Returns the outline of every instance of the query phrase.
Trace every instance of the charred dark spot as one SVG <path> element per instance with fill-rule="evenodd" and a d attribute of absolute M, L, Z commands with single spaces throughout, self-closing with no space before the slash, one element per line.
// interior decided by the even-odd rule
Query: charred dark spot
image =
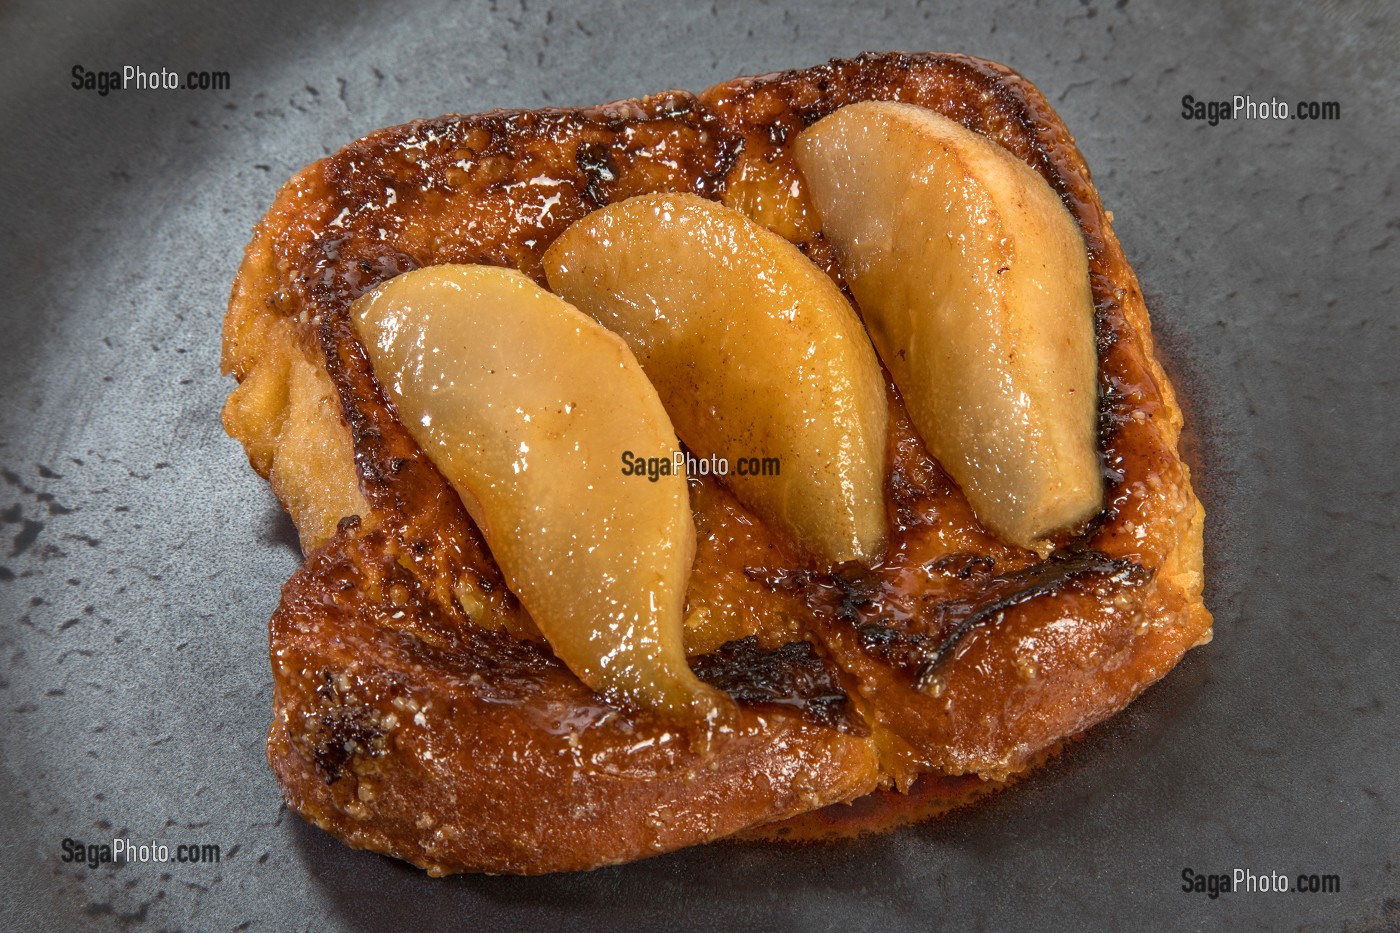
<path fill-rule="evenodd" d="M 719 143 L 712 168 L 705 177 L 698 179 L 697 187 L 701 193 L 716 196 L 723 192 L 729 175 L 745 148 L 745 141 L 743 137 L 730 135 L 722 138 Z"/>
<path fill-rule="evenodd" d="M 890 500 L 894 507 L 894 517 L 898 530 L 907 531 L 923 522 L 923 513 L 917 507 L 924 495 L 923 487 L 909 476 L 902 462 L 897 461 L 890 473 L 887 485 L 887 492 Z"/>
<path fill-rule="evenodd" d="M 342 776 L 347 765 L 355 756 L 378 757 L 385 753 L 384 734 L 377 724 L 377 717 L 373 710 L 341 695 L 331 672 L 322 671 L 323 681 L 316 689 L 316 695 L 326 708 L 323 712 L 313 715 L 307 734 L 311 747 L 312 763 L 317 773 L 328 785 L 334 783 Z"/>
<path fill-rule="evenodd" d="M 1098 355 L 1102 360 L 1120 339 L 1122 335 L 1123 319 L 1118 300 L 1111 298 L 1101 298 L 1095 301 L 1094 325 Z M 1108 287 L 1102 285 L 1095 289 L 1096 294 L 1100 293 L 1099 289 Z"/>
<path fill-rule="evenodd" d="M 997 621 L 1006 610 L 1037 597 L 1055 594 L 1074 579 L 1091 574 L 1103 574 L 1124 585 L 1137 585 L 1150 577 L 1150 571 L 1132 561 L 1112 558 L 1086 547 L 1082 534 L 1075 543 L 1042 562 L 1000 575 L 993 575 L 995 564 L 991 557 L 963 552 L 947 555 L 932 562 L 926 569 L 946 576 L 948 589 L 923 595 L 899 623 L 891 612 L 886 585 L 878 573 L 853 567 L 837 573 L 807 570 L 747 568 L 748 578 L 772 589 L 800 595 L 816 615 L 854 627 L 862 648 L 870 655 L 893 666 L 913 672 L 920 689 L 928 684 L 936 669 L 971 629 Z"/>
<path fill-rule="evenodd" d="M 995 560 L 989 556 L 963 552 L 958 552 L 941 557 L 933 562 L 932 569 L 949 574 L 962 581 L 986 582 L 991 576 L 995 568 Z"/>
<path fill-rule="evenodd" d="M 313 764 L 318 775 L 328 784 L 334 784 L 342 775 L 345 767 L 354 756 L 359 755 L 374 757 L 382 753 L 382 733 L 370 723 L 371 714 L 366 708 L 344 709 L 320 716 L 311 731 L 313 746 Z"/>
<path fill-rule="evenodd" d="M 1099 447 L 1103 453 L 1102 466 L 1104 476 L 1111 486 L 1122 482 L 1126 474 L 1118 466 L 1118 458 L 1114 451 L 1114 442 L 1119 432 L 1132 416 L 1134 406 L 1127 390 L 1117 378 L 1105 374 L 1101 379 L 1097 430 Z"/>
<path fill-rule="evenodd" d="M 927 657 L 935 639 L 920 633 L 908 633 L 888 624 L 873 622 L 858 626 L 857 632 L 861 648 L 867 653 L 889 665 L 902 669 L 916 669 Z"/>
<path fill-rule="evenodd" d="M 601 143 L 583 143 L 576 150 L 575 161 L 580 171 L 584 173 L 586 181 L 582 194 L 595 208 L 600 207 L 608 202 L 608 186 L 619 177 L 619 170 L 608 145 Z"/>
<path fill-rule="evenodd" d="M 798 709 L 805 719 L 815 724 L 858 735 L 867 734 L 868 728 L 851 706 L 849 698 L 840 683 L 837 671 L 816 653 L 807 641 L 790 642 L 770 651 L 760 648 L 756 635 L 725 643 L 713 653 L 690 659 L 691 667 L 699 678 L 732 696 L 736 701 L 746 705 L 776 705 Z"/>
<path fill-rule="evenodd" d="M 1129 585 L 1141 584 L 1151 576 L 1151 572 L 1133 561 L 1113 558 L 1096 551 L 1081 549 L 1061 552 L 1047 560 L 1013 572 L 990 578 L 981 592 L 972 597 L 941 602 L 935 608 L 936 628 L 947 633 L 919 665 L 915 680 L 920 689 L 928 686 L 938 666 L 953 650 L 965 635 L 973 629 L 999 619 L 1006 610 L 1035 598 L 1056 593 L 1072 580 L 1090 574 L 1103 574 Z"/>
<path fill-rule="evenodd" d="M 349 515 L 341 518 L 337 524 L 337 533 L 344 533 L 357 528 L 361 525 L 361 517 L 358 515 Z"/>
<path fill-rule="evenodd" d="M 839 595 L 839 600 L 834 617 L 842 621 L 853 622 L 857 620 L 861 609 L 871 603 L 878 594 L 878 586 L 868 577 L 848 577 L 837 575 L 831 578 Z"/>
<path fill-rule="evenodd" d="M 749 567 L 744 572 L 747 578 L 773 590 L 800 594 L 811 608 L 847 623 L 857 623 L 863 609 L 875 601 L 880 594 L 880 584 L 877 578 L 858 569 L 846 569 L 835 572 L 785 568 L 777 569 Z"/>

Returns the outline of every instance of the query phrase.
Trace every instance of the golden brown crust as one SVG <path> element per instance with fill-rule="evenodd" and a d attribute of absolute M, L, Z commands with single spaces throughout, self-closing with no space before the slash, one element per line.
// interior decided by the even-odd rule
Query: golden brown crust
<path fill-rule="evenodd" d="M 1201 513 L 1176 447 L 1182 416 L 1154 355 L 1142 297 L 1070 136 L 1035 88 L 1002 66 L 960 56 L 885 54 L 721 85 L 695 97 L 680 91 L 588 111 L 503 112 L 425 121 L 381 131 L 304 170 L 285 187 L 250 245 L 226 319 L 224 366 L 241 380 L 224 417 L 289 508 L 310 548 L 326 542 L 288 584 L 270 630 L 277 702 L 268 755 L 292 807 L 352 844 L 394 854 L 439 873 L 462 870 L 543 872 L 621 861 L 713 838 L 933 771 L 1001 778 L 1022 769 L 1045 748 L 1117 711 L 1210 633 L 1201 597 Z M 749 697 L 740 729 L 699 751 L 692 737 L 675 737 L 665 761 L 626 751 L 665 730 L 640 713 L 606 709 L 551 657 L 510 595 L 460 503 L 396 420 L 344 315 L 350 299 L 401 270 L 439 262 L 509 264 L 539 278 L 539 256 L 566 224 L 601 205 L 649 190 L 682 190 L 723 199 L 793 240 L 840 281 L 785 144 L 801 128 L 849 101 L 901 99 L 938 110 L 996 141 L 1040 171 L 1068 205 L 1085 233 L 1098 316 L 1110 509 L 1049 562 L 999 542 L 979 526 L 956 488 L 922 447 L 892 389 L 889 493 L 892 545 L 874 567 L 811 568 L 712 480 L 692 482 L 700 546 L 690 592 L 687 649 L 695 657 L 751 632 L 759 642 L 725 684 Z"/>
<path fill-rule="evenodd" d="M 794 218 L 781 226 L 799 233 L 799 244 L 839 279 L 839 272 L 822 240 L 786 140 L 844 104 L 873 99 L 903 101 L 933 109 L 996 141 L 1042 174 L 1070 208 L 1085 235 L 1097 314 L 1103 406 L 1102 442 L 1110 476 L 1109 511 L 1083 545 L 1146 569 L 1147 573 L 1115 579 L 1110 575 L 1010 608 L 996 626 L 972 630 L 940 667 L 930 689 L 913 690 L 910 674 L 870 649 L 901 635 L 942 635 L 908 590 L 910 573 L 959 556 L 990 557 L 1013 570 L 1026 559 L 990 542 L 940 469 L 928 458 L 901 409 L 892 420 L 894 500 L 907 512 L 884 563 L 853 582 L 869 601 L 846 619 L 818 614 L 819 637 L 844 669 L 857 675 L 868 714 L 879 731 L 883 765 L 904 785 L 926 770 L 1001 778 L 1019 770 L 1041 749 L 1114 713 L 1173 666 L 1184 652 L 1209 634 L 1210 618 L 1201 601 L 1201 510 L 1177 450 L 1182 415 L 1153 350 L 1143 298 L 1071 136 L 1038 90 L 1001 65 L 959 56 L 867 56 L 800 71 L 730 82 L 703 93 L 700 99 L 745 141 L 735 175 L 761 175 L 767 184 L 746 184 L 725 196 L 761 216 Z M 782 203 L 775 210 L 764 194 L 777 190 Z M 948 585 L 924 583 L 924 598 Z M 886 622 L 906 614 L 917 617 L 912 624 Z"/>
<path fill-rule="evenodd" d="M 225 321 L 222 370 L 240 381 L 223 408 L 225 431 L 242 442 L 254 469 L 268 480 L 298 527 L 304 552 L 309 553 L 332 538 L 341 517 L 368 513 L 354 465 L 354 452 L 334 390 L 318 350 L 299 338 L 298 320 L 279 312 L 291 308 L 284 298 L 280 306 L 277 285 L 285 270 L 278 264 L 271 232 L 297 222 L 299 205 L 293 195 L 299 190 L 295 179 L 287 185 L 258 228 L 238 272 Z"/>
<path fill-rule="evenodd" d="M 540 644 L 467 626 L 422 596 L 387 535 L 373 533 L 314 554 L 288 587 L 271 626 L 277 710 L 269 741 L 269 760 L 297 812 L 351 844 L 397 855 L 438 874 L 466 870 L 529 873 L 582 869 L 629 860 L 720 837 L 748 826 L 858 796 L 875 786 L 875 760 L 867 736 L 839 729 L 829 716 L 816 723 L 790 706 L 743 705 L 740 720 L 706 749 L 693 748 L 686 734 L 653 717 L 616 710 L 591 693 Z"/>

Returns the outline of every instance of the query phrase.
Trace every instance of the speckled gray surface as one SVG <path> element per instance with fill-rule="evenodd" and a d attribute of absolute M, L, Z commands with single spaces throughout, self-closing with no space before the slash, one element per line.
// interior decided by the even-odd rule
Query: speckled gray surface
<path fill-rule="evenodd" d="M 1400 31 L 1383 3 L 1147 3 L 858 5 L 530 3 L 386 5 L 199 2 L 11 4 L 0 7 L 0 253 L 5 260 L 0 422 L 0 887 L 6 928 L 367 929 L 423 926 L 617 928 L 1000 929 L 1055 917 L 1055 928 L 1379 927 L 1400 925 L 1397 642 L 1397 269 Z M 798 850 L 725 844 L 592 874 L 531 880 L 472 878 L 433 881 L 391 860 L 347 849 L 284 811 L 262 753 L 271 700 L 264 624 L 298 558 L 289 524 L 217 420 L 229 383 L 217 375 L 219 325 L 229 285 L 251 227 L 291 172 L 369 130 L 415 117 L 504 106 L 589 103 L 887 48 L 966 51 L 1010 63 L 1040 85 L 1077 135 L 1147 295 L 1164 352 L 1188 399 L 1209 522 L 1209 603 L 1217 615 L 1217 641 L 1026 786 L 950 819 L 855 843 Z M 88 868 L 60 862 L 62 840 L 113 836 L 222 845 L 220 864 Z M 1191 124 L 1179 116 L 1182 94 L 1340 100 L 1341 122 Z M 229 92 L 91 94 L 70 89 L 70 69 L 136 65 L 231 71 Z M 1180 891 L 1182 869 L 1339 873 L 1340 895 L 1192 895 Z"/>

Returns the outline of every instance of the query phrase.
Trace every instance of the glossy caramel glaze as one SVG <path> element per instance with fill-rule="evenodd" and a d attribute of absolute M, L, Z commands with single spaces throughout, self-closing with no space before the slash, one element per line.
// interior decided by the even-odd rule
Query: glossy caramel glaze
<path fill-rule="evenodd" d="M 451 116 L 380 131 L 307 168 L 286 185 L 249 246 L 226 321 L 224 366 L 241 380 L 224 418 L 292 511 L 312 554 L 286 587 L 270 628 L 276 704 L 268 754 L 292 808 L 351 844 L 400 856 L 437 874 L 465 870 L 531 873 L 592 867 L 701 842 L 894 785 L 908 789 L 923 772 L 1001 780 L 1026 768 L 1050 745 L 1114 713 L 1209 635 L 1210 619 L 1201 602 L 1201 512 L 1176 449 L 1181 414 L 1153 353 L 1143 301 L 1069 134 L 1036 90 L 1004 67 L 960 56 L 885 54 L 725 84 L 697 96 L 676 92 L 593 110 Z M 712 479 L 690 482 L 699 541 L 685 624 L 693 668 L 740 700 L 741 721 L 707 745 L 643 714 L 607 706 L 552 657 L 509 593 L 456 495 L 413 442 L 379 389 L 346 314 L 351 300 L 399 271 L 449 261 L 511 265 L 542 281 L 539 257 L 565 225 L 601 205 L 647 191 L 686 191 L 727 201 L 792 240 L 840 283 L 785 143 L 793 133 L 847 102 L 895 98 L 935 109 L 1002 145 L 1046 177 L 1086 235 L 1097 316 L 1108 509 L 1086 529 L 1064 537 L 1049 561 L 999 542 L 977 523 L 961 494 L 924 450 L 892 388 L 887 493 L 891 545 L 875 565 L 810 566 Z M 323 470 L 313 484 L 296 464 L 353 449 L 355 469 Z M 326 518 L 348 502 L 360 510 L 332 525 Z"/>
<path fill-rule="evenodd" d="M 730 838 L 733 842 L 832 843 L 890 831 L 899 827 L 931 820 L 976 803 L 1013 785 L 1062 752 L 1066 746 L 1083 737 L 1080 733 L 1039 752 L 1024 770 L 1000 780 L 984 779 L 975 774 L 951 775 L 935 772 L 922 773 L 907 790 L 878 790 L 849 803 L 834 804 L 789 818 L 742 831 Z"/>

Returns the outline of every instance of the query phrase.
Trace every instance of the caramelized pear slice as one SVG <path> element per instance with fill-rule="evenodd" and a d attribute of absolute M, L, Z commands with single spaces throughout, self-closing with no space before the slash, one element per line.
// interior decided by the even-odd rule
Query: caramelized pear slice
<path fill-rule="evenodd" d="M 1082 522 L 1101 508 L 1103 492 L 1096 433 L 1097 380 L 1093 313 L 1085 245 L 1078 226 L 1044 179 L 1006 150 L 937 113 L 908 104 L 869 101 L 844 107 L 805 130 L 796 140 L 795 157 L 876 346 L 928 448 L 960 485 L 982 523 L 1010 543 L 1044 551 L 1049 535 Z"/>
<path fill-rule="evenodd" d="M 442 265 L 404 273 L 357 300 L 350 312 L 380 384 L 415 440 L 457 492 L 479 526 L 504 576 L 560 659 L 590 687 L 608 696 L 679 719 L 712 718 L 726 701 L 692 674 L 684 655 L 682 618 L 696 540 L 685 476 L 664 476 L 650 483 L 623 475 L 621 456 L 670 457 L 679 445 L 661 401 L 626 345 L 590 318 L 516 271 L 484 266 Z"/>
<path fill-rule="evenodd" d="M 883 482 L 888 411 L 882 372 L 861 322 L 836 285 L 793 246 L 736 211 L 692 195 L 642 195 L 598 210 L 570 226 L 548 250 L 543 264 L 551 288 L 628 341 L 655 386 L 682 439 L 698 458 L 722 457 L 730 469 L 724 480 L 744 504 L 780 527 L 799 548 L 827 562 L 875 558 L 886 536 Z M 764 461 L 778 469 L 763 476 Z"/>

